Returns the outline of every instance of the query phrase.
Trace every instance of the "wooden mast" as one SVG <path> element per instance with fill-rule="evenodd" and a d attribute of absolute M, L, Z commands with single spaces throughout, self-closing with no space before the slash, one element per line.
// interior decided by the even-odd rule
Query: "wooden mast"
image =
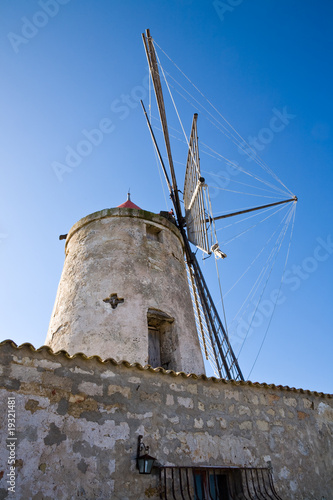
<path fill-rule="evenodd" d="M 244 380 L 243 376 L 234 353 L 231 346 L 225 329 L 219 316 L 208 289 L 207 285 L 201 272 L 200 267 L 195 255 L 192 251 L 184 227 L 184 219 L 182 214 L 178 190 L 172 156 L 163 96 L 159 73 L 153 41 L 150 35 L 150 31 L 147 28 L 146 35 L 143 32 L 142 36 L 153 84 L 161 122 L 168 158 L 172 182 L 172 186 L 170 185 L 163 161 L 160 153 L 146 112 L 145 113 L 146 119 L 166 178 L 171 197 L 175 210 L 178 226 L 183 238 L 185 250 L 186 261 L 195 280 L 201 304 L 203 308 L 205 320 L 209 331 L 209 335 L 214 352 L 217 369 L 220 377 L 237 380 Z"/>

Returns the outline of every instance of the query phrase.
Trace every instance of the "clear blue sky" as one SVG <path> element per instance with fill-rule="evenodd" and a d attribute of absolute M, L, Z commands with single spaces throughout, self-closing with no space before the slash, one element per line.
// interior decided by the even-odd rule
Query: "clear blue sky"
<path fill-rule="evenodd" d="M 246 378 L 250 371 L 270 320 L 267 337 L 251 375 L 252 380 L 332 393 L 332 280 L 333 276 L 332 185 L 332 23 L 333 5 L 327 0 L 318 5 L 308 0 L 229 0 L 218 2 L 191 0 L 147 1 L 39 0 L 2 0 L 0 7 L 1 90 L 0 94 L 1 168 L 0 199 L 1 339 L 10 338 L 18 344 L 29 342 L 38 347 L 43 345 L 63 264 L 64 243 L 58 240 L 77 220 L 90 213 L 122 203 L 130 186 L 133 201 L 143 208 L 157 212 L 171 205 L 165 202 L 151 142 L 138 99 L 142 96 L 148 107 L 147 66 L 140 34 L 148 27 L 156 41 L 245 138 L 257 138 L 261 157 L 299 199 L 285 282 L 272 319 L 269 313 L 251 332 L 238 359 Z M 223 290 L 229 290 L 252 253 L 256 256 L 265 237 L 260 228 L 250 239 L 237 239 L 220 267 Z M 211 185 L 213 212 L 250 205 L 249 200 L 233 202 L 213 176 L 225 172 L 225 163 L 201 153 L 201 167 Z M 251 167 L 243 155 L 235 156 L 218 136 L 209 132 L 199 111 L 199 140 L 229 158 Z M 173 147 L 181 189 L 186 148 L 174 139 Z M 245 285 L 225 303 L 228 323 L 244 297 Z M 90 136 L 90 147 L 74 157 L 66 157 L 97 127 L 104 132 Z M 179 108 L 185 128 L 189 130 L 194 109 L 185 103 Z M 266 301 L 279 284 L 278 272 L 265 290 Z M 281 248 L 280 277 L 288 247 L 289 232 Z M 217 304 L 219 300 L 218 288 L 212 280 L 207 262 L 208 279 Z M 273 120 L 278 112 L 285 118 L 279 122 Z M 65 165 L 66 170 L 59 171 L 59 164 Z M 220 230 L 228 240 L 227 229 Z"/>

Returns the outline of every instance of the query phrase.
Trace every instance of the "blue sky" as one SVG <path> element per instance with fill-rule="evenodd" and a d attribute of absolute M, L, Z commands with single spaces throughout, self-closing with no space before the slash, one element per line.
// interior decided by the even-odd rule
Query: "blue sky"
<path fill-rule="evenodd" d="M 37 347 L 43 345 L 63 264 L 64 245 L 57 237 L 66 233 L 75 222 L 89 213 L 123 203 L 130 186 L 133 202 L 156 213 L 171 206 L 165 199 L 151 141 L 139 102 L 142 97 L 148 108 L 147 66 L 140 34 L 148 27 L 158 44 L 245 139 L 251 141 L 265 163 L 299 199 L 287 265 L 290 225 L 262 298 L 267 306 L 258 311 L 238 360 L 247 379 L 267 331 L 267 336 L 250 376 L 252 380 L 332 393 L 332 285 L 333 265 L 332 204 L 332 38 L 331 23 L 333 7 L 328 0 L 321 2 L 320 7 L 309 1 L 228 0 L 217 2 L 195 0 L 124 2 L 81 0 L 2 0 L 0 7 L 0 49 L 2 68 L 0 100 L 1 164 L 0 204 L 1 308 L 1 339 L 9 338 L 20 344 L 28 341 Z M 179 99 L 179 110 L 185 129 L 189 132 L 193 112 L 197 110 L 201 155 L 201 167 L 210 186 L 214 214 L 250 205 L 250 197 L 232 198 L 233 181 L 243 182 L 242 175 L 233 176 L 218 154 L 247 167 L 253 173 L 257 167 L 228 143 L 219 131 L 210 129 L 204 112 Z M 286 209 L 263 223 L 225 248 L 228 257 L 219 266 L 223 290 L 229 290 L 256 255 L 287 213 Z M 230 325 L 249 288 L 264 265 L 260 258 L 249 274 L 249 281 L 232 290 L 225 300 L 227 318 Z M 180 139 L 180 127 L 166 98 L 169 123 L 173 128 L 172 146 L 181 190 L 187 147 Z M 202 264 L 216 302 L 220 301 L 218 287 L 213 272 L 214 262 L 212 258 Z M 218 233 L 225 244 L 238 232 L 217 224 Z M 161 64 L 177 79 L 182 77 L 160 50 Z M 273 292 L 281 286 L 278 303 L 271 315 Z M 241 341 L 234 332 L 231 336 L 237 353 Z M 215 151 L 210 157 L 205 144 Z M 162 141 L 155 121 L 157 140 Z M 284 282 L 279 281 L 285 268 Z M 247 312 L 243 321 L 249 325 Z"/>

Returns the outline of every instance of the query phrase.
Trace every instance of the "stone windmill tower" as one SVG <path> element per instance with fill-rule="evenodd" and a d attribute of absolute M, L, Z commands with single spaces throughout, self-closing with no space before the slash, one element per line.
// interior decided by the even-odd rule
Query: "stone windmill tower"
<path fill-rule="evenodd" d="M 65 262 L 49 327 L 46 342 L 54 351 L 65 350 L 71 354 L 82 352 L 88 356 L 99 355 L 103 360 L 110 357 L 119 361 L 124 359 L 132 363 L 148 364 L 178 371 L 201 373 L 205 371 L 199 344 L 183 255 L 184 253 L 182 236 L 168 213 L 164 211 L 164 216 L 142 210 L 131 201 L 129 194 L 127 201 L 116 208 L 104 210 L 91 214 L 77 222 L 67 234 L 65 246 Z"/>

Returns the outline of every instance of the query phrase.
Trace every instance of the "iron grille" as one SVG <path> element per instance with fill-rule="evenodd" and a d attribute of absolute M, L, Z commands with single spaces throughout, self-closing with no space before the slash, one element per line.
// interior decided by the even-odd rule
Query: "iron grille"
<path fill-rule="evenodd" d="M 282 500 L 275 490 L 271 470 L 268 468 L 250 468 L 226 467 L 179 467 L 165 466 L 160 468 L 160 485 L 161 491 L 160 498 L 163 500 Z"/>

